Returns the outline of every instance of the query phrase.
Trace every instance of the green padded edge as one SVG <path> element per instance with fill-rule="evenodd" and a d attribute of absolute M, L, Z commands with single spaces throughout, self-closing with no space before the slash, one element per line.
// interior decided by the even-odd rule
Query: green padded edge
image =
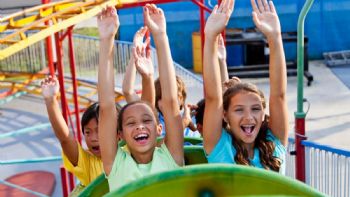
<path fill-rule="evenodd" d="M 195 165 L 177 169 L 172 171 L 165 172 L 148 176 L 124 186 L 118 190 L 105 195 L 107 197 L 117 196 L 120 197 L 132 195 L 136 190 L 136 192 L 141 189 L 146 188 L 155 184 L 166 181 L 179 180 L 184 177 L 195 177 L 196 175 L 213 174 L 228 174 L 249 177 L 253 179 L 263 179 L 266 181 L 271 181 L 277 183 L 287 183 L 289 187 L 298 191 L 303 191 L 303 194 L 290 194 L 292 195 L 284 194 L 287 196 L 311 196 L 315 197 L 322 196 L 326 196 L 323 194 L 303 183 L 298 181 L 271 171 L 245 166 L 240 165 L 224 164 L 213 164 L 207 165 L 203 164 L 201 165 Z M 163 195 L 168 195 L 165 190 Z M 143 196 L 149 196 L 152 194 L 146 194 Z M 276 195 L 281 196 L 281 193 Z M 178 189 L 181 190 L 180 186 Z"/>
<path fill-rule="evenodd" d="M 92 197 L 96 196 L 100 197 L 109 192 L 109 186 L 106 178 L 105 177 L 104 173 L 101 174 L 101 175 L 97 177 L 97 178 L 84 188 L 84 190 L 77 196 L 81 197 L 85 197 L 87 196 Z"/>

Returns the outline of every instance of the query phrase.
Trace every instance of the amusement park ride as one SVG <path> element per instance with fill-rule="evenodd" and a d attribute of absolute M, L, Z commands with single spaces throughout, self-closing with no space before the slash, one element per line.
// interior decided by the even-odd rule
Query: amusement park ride
<path fill-rule="evenodd" d="M 0 61 L 42 40 L 46 40 L 46 45 L 47 69 L 41 71 L 33 74 L 13 73 L 6 73 L 0 72 L 1 88 L 7 90 L 0 93 L 0 98 L 4 98 L 15 95 L 22 91 L 36 94 L 40 94 L 39 86 L 32 83 L 36 80 L 44 78 L 47 73 L 54 75 L 57 73 L 60 85 L 60 96 L 62 107 L 62 112 L 67 124 L 69 121 L 69 115 L 74 114 L 76 121 L 76 137 L 81 143 L 81 130 L 79 122 L 80 118 L 78 114 L 94 101 L 90 98 L 92 94 L 96 94 L 96 88 L 89 84 L 77 80 L 76 74 L 74 53 L 73 46 L 72 31 L 75 25 L 85 20 L 96 16 L 105 6 L 116 6 L 117 9 L 122 9 L 140 6 L 150 3 L 160 4 L 158 3 L 182 2 L 187 0 L 66 0 L 50 3 L 50 0 L 42 0 L 42 5 L 27 9 L 4 17 L 0 19 Z M 314 0 L 307 0 L 305 6 L 299 19 L 298 32 L 298 85 L 298 112 L 296 112 L 296 149 L 297 179 L 305 181 L 303 147 L 299 143 L 304 139 L 305 131 L 305 114 L 302 107 L 303 101 L 303 63 L 304 65 L 303 51 L 304 33 L 303 28 L 305 17 Z M 200 23 L 201 41 L 203 47 L 205 11 L 210 12 L 211 10 L 204 5 L 204 0 L 188 0 L 188 2 L 192 2 L 198 6 L 200 10 Z M 67 179 L 67 173 L 62 168 L 61 173 L 64 196 L 68 196 L 68 194 L 74 187 L 74 180 L 71 174 Z M 70 77 L 64 76 L 63 53 L 62 44 L 64 39 L 68 39 L 68 52 L 71 76 Z M 78 86 L 90 88 L 89 92 L 83 95 L 78 93 Z M 71 83 L 71 100 L 67 99 L 66 95 L 68 91 L 64 88 Z M 116 101 L 122 99 L 122 95 L 116 91 Z M 74 111 L 70 112 L 68 102 L 73 103 Z M 186 150 L 190 153 L 195 150 Z M 84 108 L 79 107 L 83 104 Z"/>

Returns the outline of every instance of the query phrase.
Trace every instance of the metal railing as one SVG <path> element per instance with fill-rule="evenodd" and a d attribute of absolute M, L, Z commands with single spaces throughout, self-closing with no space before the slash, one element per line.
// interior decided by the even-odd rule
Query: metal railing
<path fill-rule="evenodd" d="M 350 196 L 350 151 L 339 149 L 324 145 L 322 145 L 309 141 L 302 141 L 302 145 L 305 146 L 305 158 L 306 164 L 305 168 L 306 172 L 306 183 L 321 192 L 333 197 L 346 197 Z M 289 142 L 287 147 L 286 164 L 286 176 L 290 177 L 295 178 L 295 140 L 289 137 Z"/>
<path fill-rule="evenodd" d="M 295 179 L 295 154 L 294 156 L 295 150 L 295 140 L 291 138 L 289 138 L 288 141 L 286 157 L 286 170 L 285 175 L 290 177 L 294 179 Z"/>
<path fill-rule="evenodd" d="M 44 41 L 40 41 L 36 43 L 16 53 L 16 54 L 4 59 L 5 60 L 0 60 L 0 71 L 3 72 L 19 72 L 32 73 L 36 73 L 47 67 L 46 62 Z M 5 46 L 4 44 L 0 44 L 0 49 L 4 48 Z M 2 35 L 6 33 L 1 33 Z"/>
<path fill-rule="evenodd" d="M 309 185 L 326 194 L 333 197 L 346 197 L 350 196 L 350 151 L 338 149 L 308 141 L 302 141 L 302 145 L 306 146 L 305 147 L 306 157 L 306 183 Z"/>
<path fill-rule="evenodd" d="M 97 82 L 97 73 L 99 54 L 99 41 L 97 38 L 85 36 L 78 35 L 74 35 L 74 47 L 75 57 L 77 68 L 78 78 Z M 114 64 L 116 75 L 115 81 L 117 89 L 121 87 L 124 76 L 122 75 L 125 73 L 126 67 L 130 58 L 132 54 L 132 42 L 119 41 L 115 41 L 114 60 Z M 174 62 L 175 70 L 176 74 L 181 77 L 185 84 L 188 92 L 195 92 L 195 94 L 188 94 L 188 100 L 192 102 L 196 102 L 203 98 L 203 82 L 201 78 L 187 70 L 180 65 Z M 151 47 L 151 56 L 153 61 L 155 74 L 154 73 L 154 78 L 158 78 L 158 70 L 157 57 L 155 48 Z M 137 73 L 135 80 L 135 89 L 141 89 L 141 76 Z M 65 71 L 67 73 L 69 73 L 69 61 L 67 57 L 64 57 Z M 67 44 L 64 44 L 64 50 L 68 52 L 68 48 Z"/>

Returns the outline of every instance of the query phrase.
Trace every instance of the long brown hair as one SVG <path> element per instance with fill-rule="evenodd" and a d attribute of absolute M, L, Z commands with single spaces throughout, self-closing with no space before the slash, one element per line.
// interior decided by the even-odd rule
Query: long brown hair
<path fill-rule="evenodd" d="M 269 169 L 275 171 L 279 171 L 281 165 L 281 161 L 277 158 L 273 156 L 274 148 L 275 150 L 275 145 L 272 141 L 268 141 L 266 138 L 267 132 L 269 128 L 268 127 L 269 119 L 268 115 L 265 115 L 264 121 L 263 121 L 258 133 L 257 137 L 254 142 L 254 146 L 259 150 L 260 160 L 262 165 L 265 169 Z M 249 92 L 257 94 L 261 99 L 262 105 L 264 110 L 266 107 L 266 101 L 263 92 L 258 89 L 254 84 L 248 83 L 237 82 L 229 87 L 225 92 L 223 98 L 223 107 L 224 111 L 228 111 L 230 104 L 231 98 L 239 93 L 244 92 Z M 237 164 L 250 165 L 250 161 L 249 159 L 248 152 L 232 134 L 232 132 L 229 132 L 232 138 L 232 144 L 235 148 L 237 152 L 234 159 Z M 229 126 L 225 127 L 228 131 L 230 130 Z"/>

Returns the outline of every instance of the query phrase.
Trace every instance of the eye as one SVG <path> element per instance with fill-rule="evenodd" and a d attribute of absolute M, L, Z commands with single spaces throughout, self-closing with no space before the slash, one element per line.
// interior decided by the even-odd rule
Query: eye
<path fill-rule="evenodd" d="M 145 119 L 144 122 L 152 122 L 152 119 Z"/>
<path fill-rule="evenodd" d="M 242 112 L 244 110 L 242 108 L 238 108 L 233 111 L 237 112 Z"/>
<path fill-rule="evenodd" d="M 261 111 L 261 108 L 259 107 L 255 107 L 251 109 L 254 111 Z"/>
<path fill-rule="evenodd" d="M 127 126 L 131 126 L 135 125 L 135 122 L 133 121 L 129 122 L 126 123 Z"/>

